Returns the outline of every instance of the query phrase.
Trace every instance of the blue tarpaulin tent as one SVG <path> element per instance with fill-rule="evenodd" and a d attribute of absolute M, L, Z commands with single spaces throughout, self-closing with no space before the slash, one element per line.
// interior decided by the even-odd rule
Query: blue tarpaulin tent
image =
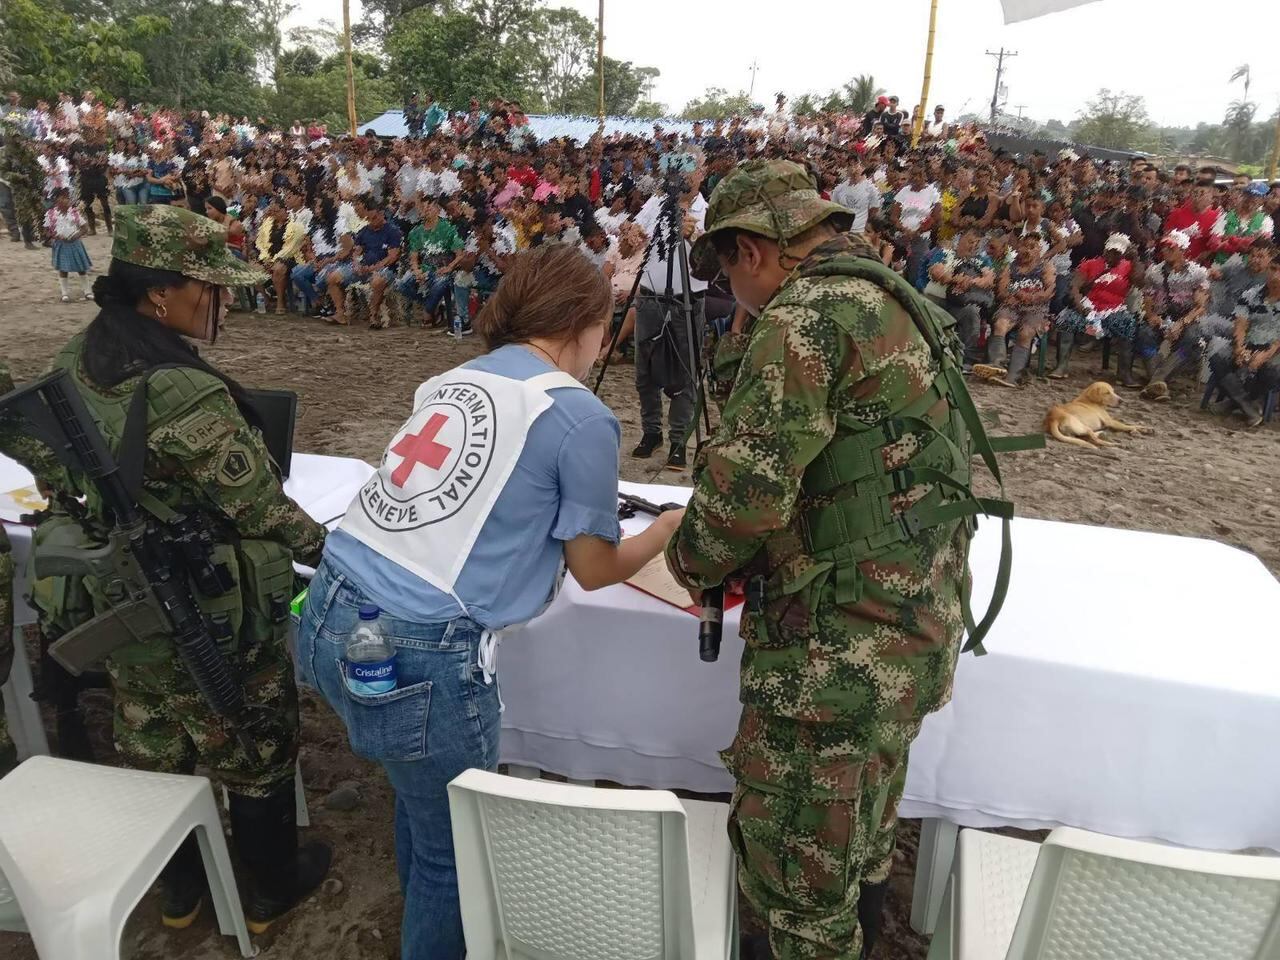
<path fill-rule="evenodd" d="M 580 144 L 585 142 L 598 130 L 598 118 L 589 116 L 531 115 L 527 118 L 533 134 L 539 141 L 568 136 Z M 629 117 L 607 117 L 605 123 L 605 136 L 620 133 L 652 137 L 653 123 L 658 122 L 665 132 L 688 133 L 692 128 L 692 122 L 673 119 L 648 120 Z M 370 128 L 380 137 L 394 138 L 408 136 L 408 131 L 401 110 L 391 110 L 374 119 L 360 124 L 358 130 L 362 133 Z"/>

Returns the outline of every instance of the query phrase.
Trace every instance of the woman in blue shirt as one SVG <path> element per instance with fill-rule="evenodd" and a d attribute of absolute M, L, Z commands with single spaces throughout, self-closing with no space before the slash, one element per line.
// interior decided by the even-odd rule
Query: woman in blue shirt
<path fill-rule="evenodd" d="M 412 414 L 389 444 L 378 471 L 355 498 L 340 528 L 329 536 L 303 612 L 297 652 L 302 679 L 318 689 L 345 723 L 354 752 L 382 763 L 396 792 L 396 849 L 405 907 L 401 941 L 403 960 L 461 960 L 464 951 L 446 785 L 466 768 L 497 768 L 500 708 L 494 662 L 499 635 L 536 617 L 554 598 L 565 566 L 588 591 L 625 580 L 661 551 L 684 511 L 667 512 L 644 533 L 621 542 L 616 510 L 620 427 L 610 410 L 580 384 L 595 359 L 614 302 L 608 280 L 572 246 L 554 244 L 518 255 L 475 323 L 491 351 L 420 386 Z M 363 604 L 375 604 L 396 651 L 397 688 L 370 696 L 354 693 L 346 682 L 345 646 Z"/>

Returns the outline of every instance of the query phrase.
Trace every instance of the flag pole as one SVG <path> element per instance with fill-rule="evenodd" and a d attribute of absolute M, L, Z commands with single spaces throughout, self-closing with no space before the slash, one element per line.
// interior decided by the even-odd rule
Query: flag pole
<path fill-rule="evenodd" d="M 605 97 L 604 43 L 604 0 L 599 0 L 598 19 L 598 59 L 597 66 L 599 74 L 599 98 L 598 125 L 599 133 L 603 136 L 606 112 Z"/>
<path fill-rule="evenodd" d="M 938 0 L 931 0 L 931 4 L 923 81 L 920 100 L 916 118 L 912 128 L 912 149 L 917 146 L 921 137 L 925 121 L 925 114 L 931 82 L 931 73 L 935 39 L 938 8 Z"/>
<path fill-rule="evenodd" d="M 1280 163 L 1280 111 L 1278 111 L 1276 124 L 1275 135 L 1267 176 L 1268 182 L 1272 183 L 1276 182 L 1277 168 Z"/>
<path fill-rule="evenodd" d="M 342 6 L 343 14 L 345 62 L 346 69 L 347 103 L 348 122 L 351 135 L 356 136 L 358 123 L 356 111 L 354 74 L 352 52 L 350 10 L 350 0 L 343 0 Z"/>

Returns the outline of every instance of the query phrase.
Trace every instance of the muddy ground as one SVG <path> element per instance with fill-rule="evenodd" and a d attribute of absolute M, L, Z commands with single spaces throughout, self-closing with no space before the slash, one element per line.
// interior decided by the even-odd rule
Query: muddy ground
<path fill-rule="evenodd" d="M 1155 434 L 1123 437 L 1114 451 L 1095 453 L 1052 444 L 1047 450 L 1005 457 L 1006 488 L 1023 516 L 1213 538 L 1254 552 L 1274 572 L 1280 572 L 1280 504 L 1280 419 L 1257 431 L 1245 431 L 1241 421 L 1201 413 L 1199 385 L 1187 380 L 1174 384 L 1172 403 L 1151 406 L 1128 393 L 1121 417 L 1153 427 Z M 414 388 L 423 380 L 481 351 L 477 338 L 460 343 L 425 329 L 339 330 L 314 320 L 233 313 L 218 343 L 205 355 L 249 386 L 291 389 L 300 395 L 296 450 L 377 460 L 391 433 L 406 417 Z M 336 848 L 335 883 L 261 940 L 262 956 L 287 960 L 392 959 L 397 957 L 400 906 L 391 833 L 392 794 L 377 766 L 352 757 L 342 729 L 323 705 L 304 696 L 302 765 L 313 816 L 312 832 L 330 840 Z M 33 252 L 0 240 L 0 354 L 20 381 L 41 371 L 58 348 L 93 316 L 92 303 L 61 304 L 47 249 Z M 973 390 L 981 407 L 998 418 L 1002 434 L 1037 431 L 1048 406 L 1072 396 L 1099 375 L 1100 355 L 1095 353 L 1076 360 L 1073 378 L 1063 383 L 1036 381 L 1016 392 L 978 385 Z M 176 957 L 198 960 L 236 956 L 233 941 L 219 937 L 210 914 L 180 934 L 161 929 L 150 898 L 137 910 L 124 939 L 124 955 L 142 960 Z M 919 824 L 907 822 L 902 832 L 880 957 L 886 960 L 922 960 L 927 944 L 907 924 Z M 638 408 L 628 365 L 612 369 L 601 392 L 623 425 L 623 478 L 680 482 L 653 461 L 634 461 L 624 456 L 639 438 Z M 360 803 L 352 813 L 327 810 L 321 801 L 345 780 L 360 783 Z M 35 954 L 24 937 L 0 933 L 0 957 L 30 960 Z M 86 241 L 96 266 L 106 267 L 109 237 Z M 91 712 L 104 721 L 109 707 L 98 693 Z M 99 752 L 111 749 L 100 737 Z"/>

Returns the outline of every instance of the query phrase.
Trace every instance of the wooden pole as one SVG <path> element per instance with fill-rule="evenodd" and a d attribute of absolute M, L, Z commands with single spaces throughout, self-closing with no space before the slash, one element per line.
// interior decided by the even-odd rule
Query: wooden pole
<path fill-rule="evenodd" d="M 598 50 L 599 98 L 598 123 L 599 133 L 603 136 L 606 112 L 605 95 L 604 40 L 604 0 L 599 0 L 598 21 Z"/>
<path fill-rule="evenodd" d="M 1277 168 L 1280 163 L 1280 112 L 1278 112 L 1275 133 L 1275 137 L 1268 170 L 1267 181 L 1272 183 L 1276 181 L 1277 173 Z"/>
<path fill-rule="evenodd" d="M 344 39 L 347 85 L 347 107 L 349 127 L 352 136 L 356 136 L 358 123 L 356 111 L 354 74 L 352 54 L 350 9 L 350 0 L 343 0 L 342 6 L 343 12 Z"/>
<path fill-rule="evenodd" d="M 921 95 L 917 115 L 912 130 L 912 149 L 917 146 L 921 137 L 925 121 L 925 114 L 931 82 L 931 73 L 935 39 L 938 8 L 938 0 L 931 0 L 929 27 Z"/>

